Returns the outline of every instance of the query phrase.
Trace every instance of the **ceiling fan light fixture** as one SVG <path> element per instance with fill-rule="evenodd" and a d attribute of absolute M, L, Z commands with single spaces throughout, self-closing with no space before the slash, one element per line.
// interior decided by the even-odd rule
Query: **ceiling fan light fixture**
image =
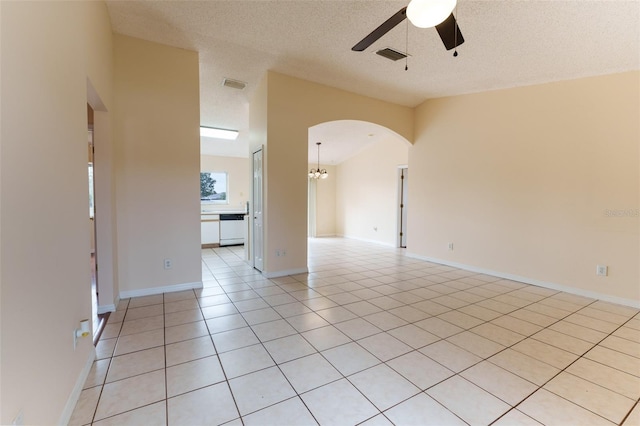
<path fill-rule="evenodd" d="M 411 23 L 417 27 L 422 28 L 427 28 L 434 27 L 444 21 L 452 12 L 456 5 L 456 0 L 411 0 L 406 10 L 406 14 Z"/>

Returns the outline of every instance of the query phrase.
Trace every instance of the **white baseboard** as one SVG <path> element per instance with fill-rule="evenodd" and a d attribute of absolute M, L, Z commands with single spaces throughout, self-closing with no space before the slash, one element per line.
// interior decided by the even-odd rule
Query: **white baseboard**
<path fill-rule="evenodd" d="M 109 312 L 115 312 L 116 310 L 116 304 L 110 304 L 108 305 L 102 305 L 98 306 L 97 314 L 103 314 Z"/>
<path fill-rule="evenodd" d="M 330 238 L 338 236 L 335 234 L 317 234 L 315 238 Z"/>
<path fill-rule="evenodd" d="M 119 297 L 121 299 L 153 295 L 165 293 L 175 292 L 193 289 L 198 289 L 203 288 L 203 282 L 193 282 L 191 283 L 186 283 L 166 286 L 149 288 L 133 290 L 123 291 L 120 292 Z"/>
<path fill-rule="evenodd" d="M 559 291 L 590 298 L 640 309 L 640 301 L 636 300 L 623 298 L 606 294 L 577 288 L 560 284 L 543 281 L 531 278 L 503 272 L 491 270 L 441 259 L 418 255 L 414 253 L 406 252 L 408 257 L 453 267 L 473 272 L 481 273 L 497 277 Z"/>
<path fill-rule="evenodd" d="M 92 366 L 96 356 L 95 347 L 91 343 L 91 350 L 84 366 L 77 379 L 73 389 L 67 400 L 59 421 L 58 424 L 63 425 L 68 425 L 72 415 Z"/>
<path fill-rule="evenodd" d="M 395 244 L 383 242 L 378 240 L 367 239 L 348 235 L 343 235 L 339 234 L 336 236 L 343 238 L 348 239 L 365 242 L 368 243 L 376 244 L 384 246 L 393 248 L 397 248 Z"/>
<path fill-rule="evenodd" d="M 308 273 L 308 268 L 303 268 L 278 271 L 267 272 L 263 271 L 262 274 L 265 278 L 275 278 L 292 275 L 303 274 Z"/>

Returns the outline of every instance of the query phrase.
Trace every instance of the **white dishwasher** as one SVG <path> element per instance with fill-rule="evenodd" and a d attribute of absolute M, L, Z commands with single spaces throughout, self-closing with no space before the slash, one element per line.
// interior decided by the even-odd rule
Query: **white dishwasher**
<path fill-rule="evenodd" d="M 220 232 L 220 239 L 219 246 L 240 245 L 244 244 L 245 233 L 244 214 L 219 214 Z"/>

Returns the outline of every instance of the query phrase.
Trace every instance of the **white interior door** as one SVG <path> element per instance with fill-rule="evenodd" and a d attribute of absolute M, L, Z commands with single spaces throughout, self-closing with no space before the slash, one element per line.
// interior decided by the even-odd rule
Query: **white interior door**
<path fill-rule="evenodd" d="M 253 267 L 262 272 L 264 266 L 263 253 L 263 166 L 263 151 L 261 149 L 253 153 L 253 242 L 251 245 L 253 248 Z"/>

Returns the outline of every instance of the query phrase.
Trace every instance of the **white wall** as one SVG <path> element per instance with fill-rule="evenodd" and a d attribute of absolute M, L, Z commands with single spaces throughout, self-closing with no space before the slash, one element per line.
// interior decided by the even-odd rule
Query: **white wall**
<path fill-rule="evenodd" d="M 0 135 L 2 146 L 0 223 L 1 283 L 0 424 L 9 424 L 22 409 L 25 424 L 56 424 L 63 421 L 75 402 L 71 394 L 82 386 L 83 372 L 93 358 L 91 339 L 83 339 L 77 349 L 73 348 L 72 333 L 82 319 L 90 318 L 91 306 L 89 257 L 90 237 L 87 222 L 88 193 L 87 170 L 87 78 L 91 80 L 107 108 L 112 108 L 111 53 L 109 46 L 111 31 L 106 5 L 96 2 L 0 2 L 1 18 L 1 102 L 2 126 Z"/>
<path fill-rule="evenodd" d="M 409 147 L 407 143 L 399 138 L 389 137 L 373 145 L 337 166 L 336 207 L 336 228 L 339 235 L 393 246 L 397 245 L 398 219 L 398 166 L 407 164 Z"/>
<path fill-rule="evenodd" d="M 213 209 L 217 211 L 228 210 L 244 210 L 250 197 L 251 185 L 251 171 L 249 158 L 231 157 L 204 155 L 200 155 L 200 167 L 201 171 L 227 172 L 228 184 L 227 204 L 202 204 L 202 209 Z"/>

